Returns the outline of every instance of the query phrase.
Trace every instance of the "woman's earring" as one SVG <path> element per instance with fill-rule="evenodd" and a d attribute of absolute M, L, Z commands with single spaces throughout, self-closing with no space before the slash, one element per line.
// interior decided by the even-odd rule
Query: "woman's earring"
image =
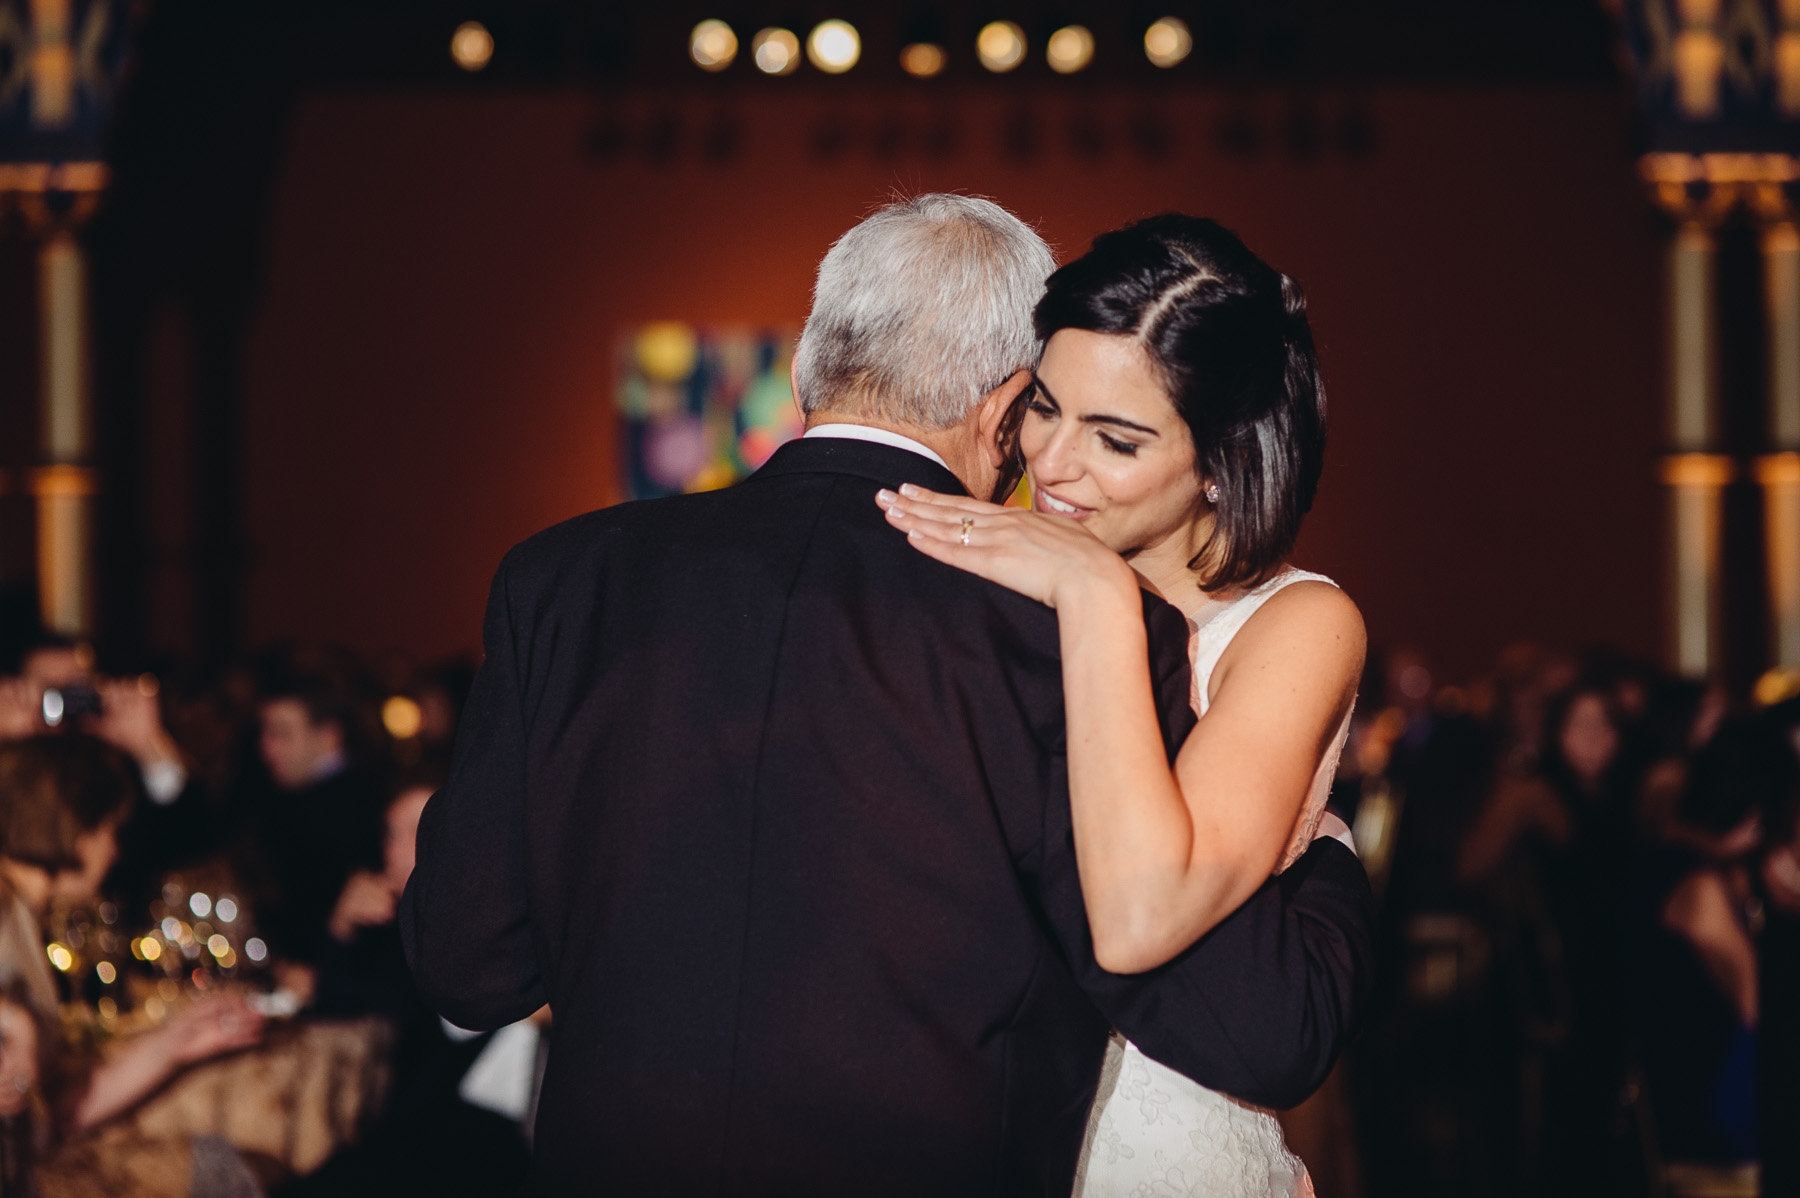
<path fill-rule="evenodd" d="M 1219 487 L 1216 483 L 1209 483 L 1206 488 L 1204 494 L 1208 504 L 1216 506 L 1219 502 L 1221 494 Z"/>

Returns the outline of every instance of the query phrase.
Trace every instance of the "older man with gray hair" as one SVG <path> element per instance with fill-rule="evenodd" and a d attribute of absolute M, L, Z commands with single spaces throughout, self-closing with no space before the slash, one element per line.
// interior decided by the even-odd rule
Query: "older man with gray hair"
<path fill-rule="evenodd" d="M 417 982 L 444 1017 L 467 1028 L 498 1028 L 549 1004 L 556 1020 L 538 1116 L 530 1193 L 765 1195 L 1068 1195 L 1111 1027 L 1203 1084 L 1260 1102 L 1294 1101 L 1347 1029 L 1276 1027 L 1263 1011 L 1296 1009 L 1285 989 L 1326 983 L 1308 954 L 1319 926 L 1358 936 L 1359 899 L 1283 874 L 1186 955 L 1146 976 L 1107 975 L 1092 957 L 1075 865 L 1063 747 L 1062 689 L 1054 612 L 910 550 L 871 500 L 908 481 L 949 493 L 991 494 L 1008 466 L 998 431 L 1037 363 L 1031 312 L 1054 262 L 1025 224 L 986 200 L 931 194 L 880 209 L 827 253 L 793 371 L 808 430 L 739 487 L 590 512 L 520 544 L 499 567 L 485 623 L 486 658 L 466 711 L 451 782 L 427 806 L 400 921 Z M 1158 691 L 1172 745 L 1190 726 L 1185 622 L 1170 607 L 1146 600 Z"/>

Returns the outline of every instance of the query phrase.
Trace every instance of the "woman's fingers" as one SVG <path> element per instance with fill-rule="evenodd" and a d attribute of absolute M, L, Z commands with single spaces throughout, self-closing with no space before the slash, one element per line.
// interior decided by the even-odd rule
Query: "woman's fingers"
<path fill-rule="evenodd" d="M 900 495 L 910 503 L 928 503 L 975 514 L 992 513 L 1004 510 L 1001 506 L 969 497 L 940 493 L 910 483 L 901 485 Z"/>

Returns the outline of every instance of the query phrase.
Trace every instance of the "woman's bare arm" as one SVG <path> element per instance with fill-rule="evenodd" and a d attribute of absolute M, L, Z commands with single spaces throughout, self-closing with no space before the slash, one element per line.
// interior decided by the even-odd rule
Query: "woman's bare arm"
<path fill-rule="evenodd" d="M 1737 918 L 1727 886 L 1715 871 L 1706 868 L 1685 879 L 1673 892 L 1663 908 L 1663 923 L 1692 944 L 1713 978 L 1733 1004 L 1745 1026 L 1755 1027 L 1758 1020 L 1758 982 L 1755 950 L 1748 934 Z"/>
<path fill-rule="evenodd" d="M 1324 754 L 1352 701 L 1366 645 L 1359 613 L 1343 592 L 1322 583 L 1298 583 L 1272 598 L 1238 633 L 1214 672 L 1211 706 L 1170 767 L 1159 735 L 1136 575 L 1123 560 L 1076 525 L 1044 516 L 943 496 L 916 497 L 908 493 L 894 519 L 922 552 L 1047 602 L 1058 611 L 1062 649 L 1071 797 L 1078 866 L 1098 962 L 1112 972 L 1141 972 L 1170 960 L 1236 909 L 1267 879 L 1280 860 Z M 968 512 L 983 516 L 980 543 L 960 544 L 961 518 Z"/>

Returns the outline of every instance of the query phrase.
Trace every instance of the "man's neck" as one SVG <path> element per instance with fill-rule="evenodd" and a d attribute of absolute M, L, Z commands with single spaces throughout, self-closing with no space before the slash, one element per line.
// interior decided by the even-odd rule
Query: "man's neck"
<path fill-rule="evenodd" d="M 974 493 L 970 480 L 978 476 L 978 471 L 971 468 L 977 464 L 978 445 L 972 444 L 966 428 L 958 426 L 942 430 L 928 429 L 901 423 L 830 411 L 821 411 L 808 417 L 805 423 L 806 432 L 822 425 L 845 424 L 886 431 L 915 441 L 937 454 L 968 491 Z"/>

